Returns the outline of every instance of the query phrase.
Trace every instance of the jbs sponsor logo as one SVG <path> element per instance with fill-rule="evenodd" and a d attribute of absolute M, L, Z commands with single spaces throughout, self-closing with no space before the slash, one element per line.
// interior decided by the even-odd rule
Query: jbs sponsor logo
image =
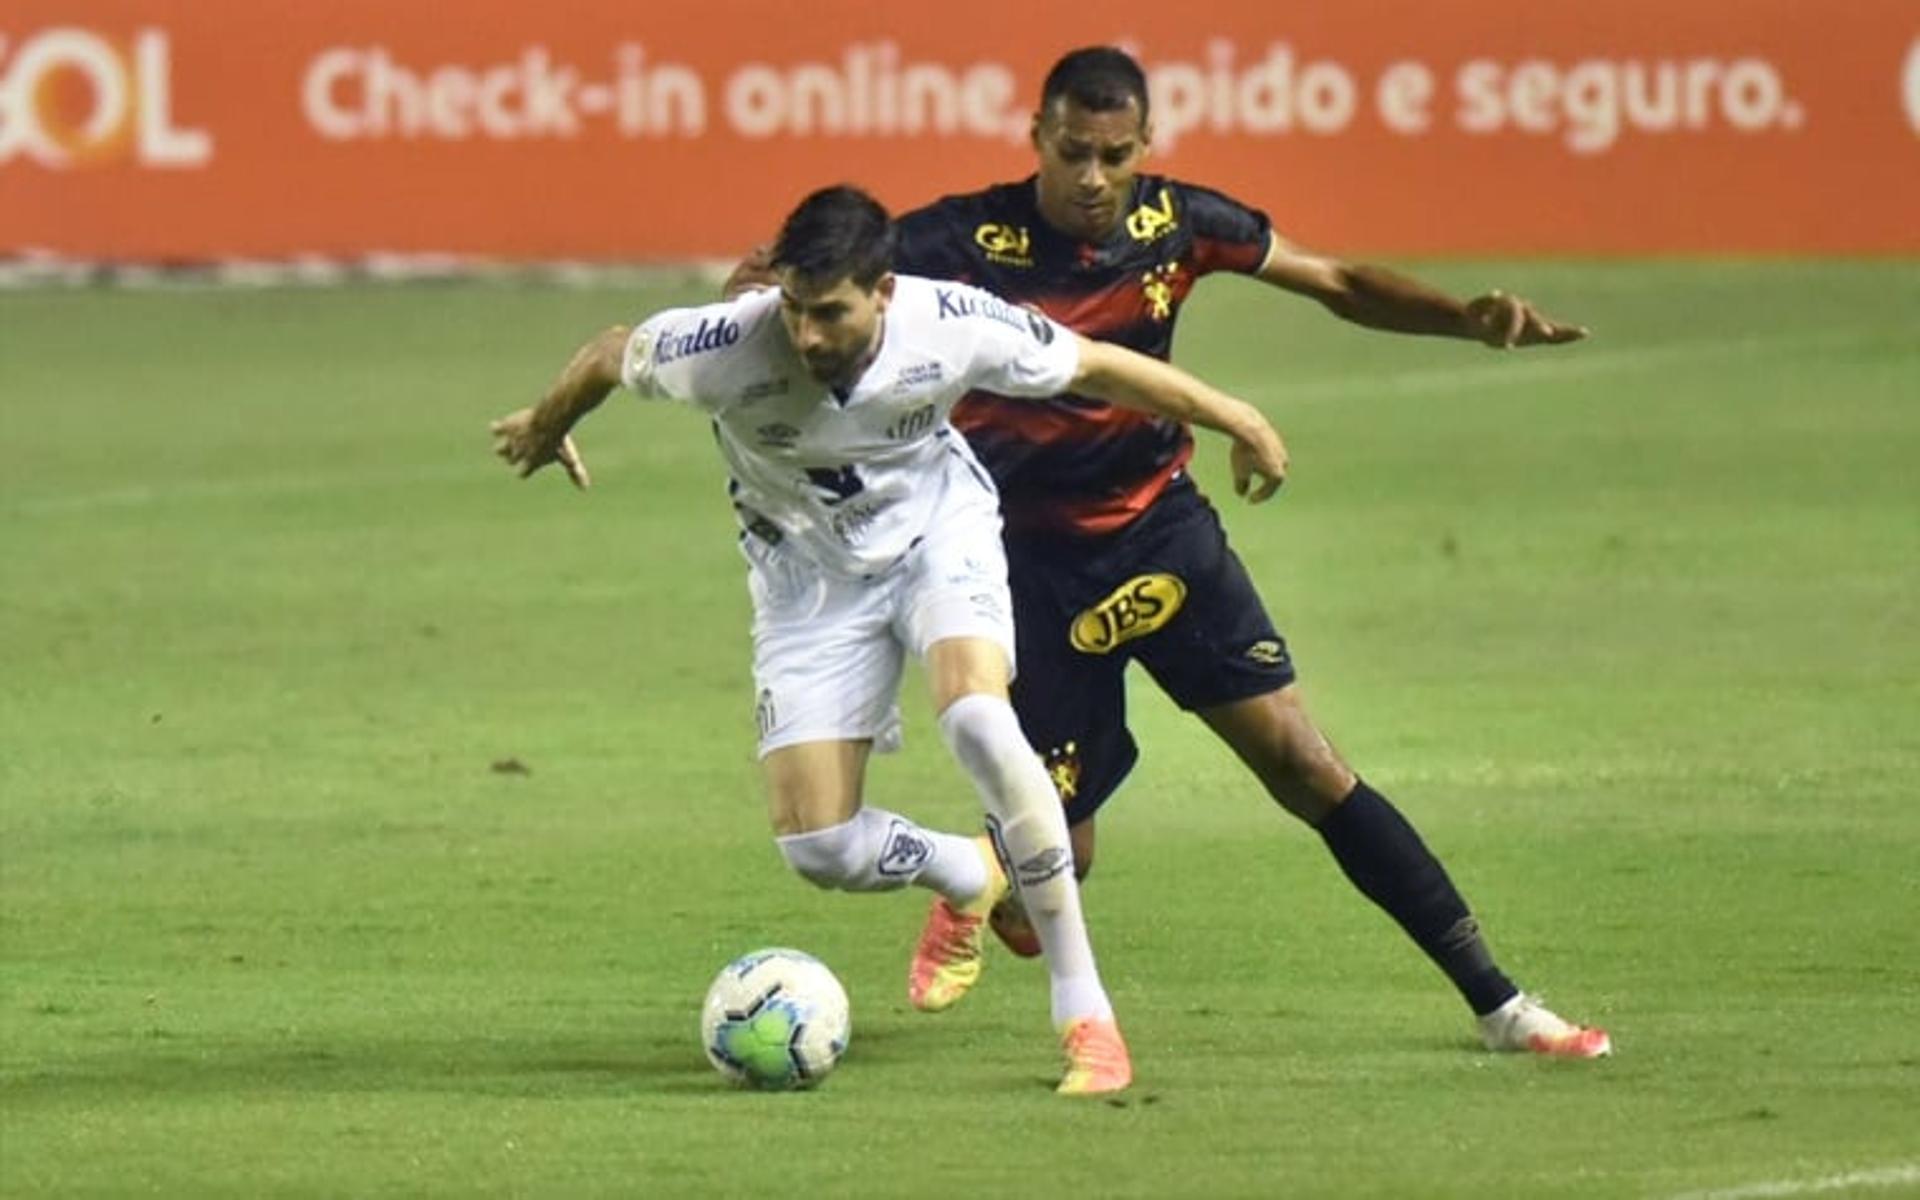
<path fill-rule="evenodd" d="M 653 350 L 654 363 L 663 365 L 681 358 L 734 345 L 741 337 L 741 328 L 737 323 L 723 319 L 703 318 L 692 330 L 683 332 L 667 331 L 655 340 Z"/>
<path fill-rule="evenodd" d="M 1100 655 L 1109 653 L 1122 644 L 1152 634 L 1167 624 L 1183 605 L 1187 590 L 1183 580 L 1169 574 L 1157 573 L 1135 577 L 1074 619 L 1070 632 L 1070 641 L 1074 648 L 1084 653 Z"/>
<path fill-rule="evenodd" d="M 143 29 L 125 43 L 80 27 L 56 27 L 33 33 L 14 43 L 0 33 L 0 166 L 18 157 L 55 170 L 129 161 L 155 168 L 199 168 L 212 159 L 214 141 L 208 132 L 176 123 L 173 115 L 171 46 L 165 30 Z"/>

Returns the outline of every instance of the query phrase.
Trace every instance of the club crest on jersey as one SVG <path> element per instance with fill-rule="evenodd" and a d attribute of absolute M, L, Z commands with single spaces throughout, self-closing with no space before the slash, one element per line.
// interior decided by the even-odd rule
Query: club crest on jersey
<path fill-rule="evenodd" d="M 1166 625 L 1182 608 L 1187 590 L 1184 581 L 1171 574 L 1155 573 L 1134 577 L 1075 618 L 1069 632 L 1071 646 L 1085 654 L 1105 655 L 1125 643 L 1150 635 Z"/>
<path fill-rule="evenodd" d="M 1068 741 L 1062 745 L 1051 748 L 1043 756 L 1043 762 L 1056 792 L 1064 805 L 1071 803 L 1077 796 L 1082 769 L 1079 751 L 1075 741 Z"/>
<path fill-rule="evenodd" d="M 1173 314 L 1174 295 L 1173 284 L 1180 269 L 1178 263 L 1166 263 L 1142 275 L 1141 280 L 1143 296 L 1147 304 L 1149 317 L 1156 322 L 1165 322 L 1171 319 Z"/>
<path fill-rule="evenodd" d="M 1024 268 L 1033 267 L 1030 232 L 1027 227 L 988 221 L 977 227 L 973 235 L 975 243 L 983 250 L 988 261 L 1003 265 Z"/>
<path fill-rule="evenodd" d="M 895 818 L 890 825 L 876 869 L 881 875 L 891 877 L 915 875 L 934 857 L 934 847 L 931 841 L 901 819 Z"/>
<path fill-rule="evenodd" d="M 738 323 L 721 318 L 703 318 L 692 330 L 683 332 L 668 330 L 657 337 L 652 347 L 655 364 L 661 365 L 686 357 L 734 345 L 741 337 L 741 328 Z"/>
<path fill-rule="evenodd" d="M 1127 216 L 1125 224 L 1129 235 L 1137 241 L 1148 243 L 1156 241 L 1178 228 L 1178 222 L 1173 209 L 1173 202 L 1169 188 L 1161 187 L 1156 203 L 1140 205 Z"/>

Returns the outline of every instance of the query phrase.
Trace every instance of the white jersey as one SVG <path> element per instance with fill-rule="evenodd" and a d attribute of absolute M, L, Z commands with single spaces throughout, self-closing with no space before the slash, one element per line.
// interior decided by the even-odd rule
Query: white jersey
<path fill-rule="evenodd" d="M 727 303 L 656 313 L 633 332 L 623 361 L 623 381 L 643 396 L 684 401 L 710 414 L 731 476 L 732 499 L 746 532 L 798 551 L 828 572 L 854 577 L 888 570 L 926 534 L 947 503 L 992 494 L 992 483 L 948 418 L 954 403 L 974 388 L 1014 397 L 1045 397 L 1066 390 L 1079 365 L 1075 335 L 1045 317 L 965 285 L 898 275 L 876 356 L 849 391 L 832 390 L 813 379 L 785 333 L 777 290 L 759 290 Z"/>

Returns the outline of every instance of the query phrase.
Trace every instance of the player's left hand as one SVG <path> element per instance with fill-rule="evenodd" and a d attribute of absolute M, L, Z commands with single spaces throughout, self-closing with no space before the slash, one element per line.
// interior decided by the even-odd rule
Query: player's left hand
<path fill-rule="evenodd" d="M 490 428 L 494 441 L 494 453 L 525 478 L 549 463 L 558 462 L 576 487 L 585 491 L 591 481 L 583 460 L 569 435 L 562 433 L 556 438 L 535 426 L 533 408 L 523 408 L 492 422 Z"/>
<path fill-rule="evenodd" d="M 1548 319 L 1522 298 L 1495 290 L 1467 302 L 1465 316 L 1470 335 L 1490 348 L 1504 349 L 1543 344 L 1563 344 L 1584 339 L 1589 333 L 1587 327 L 1561 324 Z"/>
<path fill-rule="evenodd" d="M 1283 485 L 1289 466 L 1289 456 L 1283 441 L 1277 432 L 1263 421 L 1249 436 L 1235 438 L 1230 453 L 1230 465 L 1235 493 L 1256 504 L 1270 499 Z"/>

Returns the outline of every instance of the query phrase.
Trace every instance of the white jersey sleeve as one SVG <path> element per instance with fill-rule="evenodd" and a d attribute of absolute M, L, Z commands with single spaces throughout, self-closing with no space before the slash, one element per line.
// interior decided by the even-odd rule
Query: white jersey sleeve
<path fill-rule="evenodd" d="M 950 308 L 963 309 L 975 338 L 966 368 L 968 386 L 1005 396 L 1036 398 L 1051 396 L 1067 391 L 1080 366 L 1077 335 L 1038 311 L 1012 305 L 991 293 L 964 285 L 941 283 L 939 303 L 943 312 Z"/>
<path fill-rule="evenodd" d="M 769 294 L 777 304 L 777 293 L 750 293 L 727 303 L 665 310 L 648 317 L 630 335 L 622 359 L 622 382 L 643 398 L 679 401 L 715 415 L 725 410 L 736 396 L 735 378 L 741 373 L 743 356 L 772 313 Z"/>

